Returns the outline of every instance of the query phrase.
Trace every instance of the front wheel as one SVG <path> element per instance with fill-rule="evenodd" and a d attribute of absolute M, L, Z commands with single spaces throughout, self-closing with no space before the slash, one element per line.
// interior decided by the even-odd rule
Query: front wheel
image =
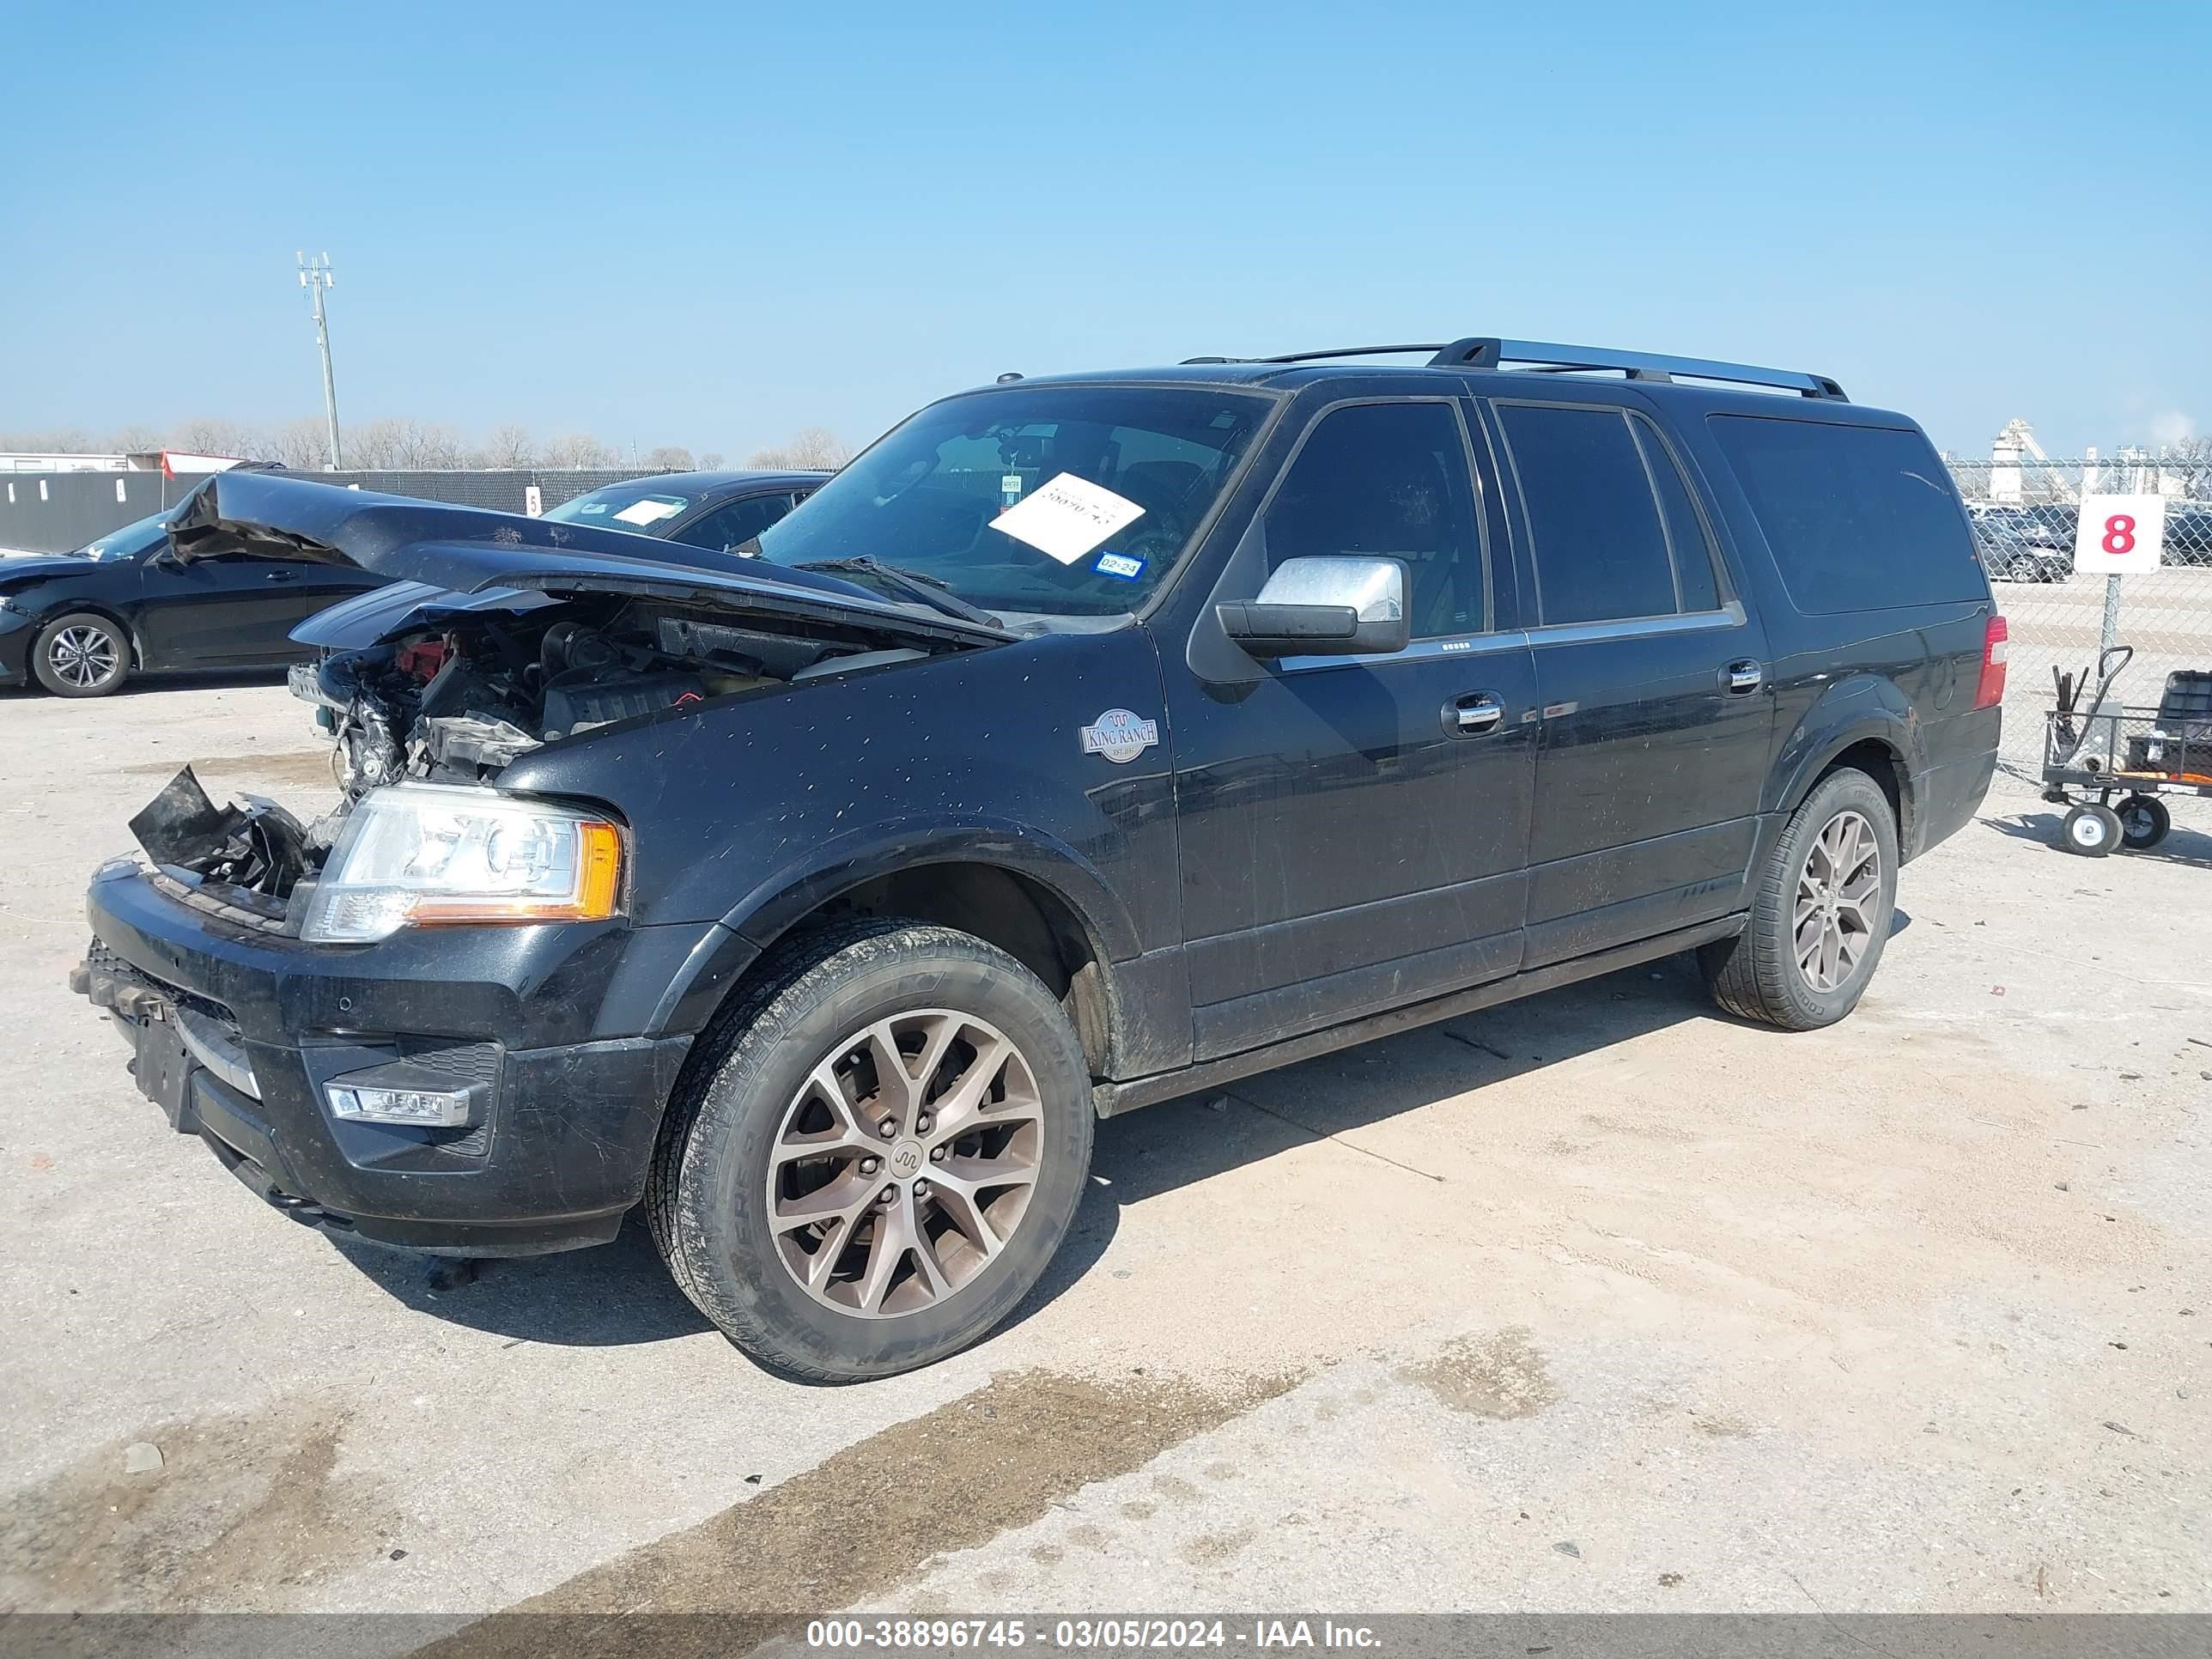
<path fill-rule="evenodd" d="M 1039 1279 L 1071 1223 L 1084 1192 L 1094 1127 L 1088 1068 L 1073 1027 L 1048 989 L 1018 962 L 983 941 L 945 927 L 874 918 L 814 935 L 783 952 L 750 994 L 702 1041 L 664 1127 L 647 1198 L 653 1235 L 679 1285 L 737 1346 L 770 1369 L 811 1382 L 848 1382 L 888 1376 L 933 1362 L 978 1340 L 1003 1321 Z"/>
<path fill-rule="evenodd" d="M 2076 805 L 2067 813 L 2061 825 L 2062 842 L 2066 849 L 2080 855 L 2100 858 L 2109 855 L 2124 839 L 2124 827 L 2118 816 L 2106 805 Z"/>
<path fill-rule="evenodd" d="M 114 623 L 95 613 L 72 613 L 53 621 L 42 630 L 33 647 L 33 668 L 40 682 L 50 693 L 66 697 L 93 697 L 110 694 L 122 684 L 129 672 L 131 655 L 128 641 Z"/>
<path fill-rule="evenodd" d="M 1740 1017 L 1796 1031 L 1835 1024 L 1853 1010 L 1880 961 L 1893 918 L 1899 857 L 1895 818 L 1887 796 L 1871 776 L 1844 768 L 1822 778 L 1786 825 L 1756 880 L 1749 916 L 1741 935 L 1700 947 L 1698 959 L 1716 1001 Z"/>

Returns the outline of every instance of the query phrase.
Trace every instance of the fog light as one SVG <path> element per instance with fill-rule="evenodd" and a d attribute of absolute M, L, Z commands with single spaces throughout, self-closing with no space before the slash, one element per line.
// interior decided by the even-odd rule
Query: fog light
<path fill-rule="evenodd" d="M 446 1091 L 372 1086 L 352 1084 L 331 1084 L 325 1090 L 333 1115 L 338 1118 L 362 1121 L 432 1127 L 464 1127 L 471 1121 L 472 1089 L 465 1088 Z"/>

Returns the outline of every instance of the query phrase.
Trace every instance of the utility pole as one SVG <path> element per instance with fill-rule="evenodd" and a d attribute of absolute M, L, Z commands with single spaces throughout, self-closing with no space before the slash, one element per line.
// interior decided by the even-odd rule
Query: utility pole
<path fill-rule="evenodd" d="M 342 470 L 343 460 L 324 293 L 335 283 L 327 252 L 320 253 L 316 262 L 307 261 L 302 251 L 297 254 L 300 285 L 311 291 L 313 313 L 320 357 L 325 407 L 331 471 Z"/>

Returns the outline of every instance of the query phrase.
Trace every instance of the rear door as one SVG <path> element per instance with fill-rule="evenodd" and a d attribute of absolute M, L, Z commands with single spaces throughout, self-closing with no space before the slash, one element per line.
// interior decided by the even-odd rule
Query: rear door
<path fill-rule="evenodd" d="M 1516 542 L 1532 601 L 1531 632 L 1540 727 L 1530 844 L 1527 966 L 1534 967 L 1697 923 L 1741 907 L 1774 721 L 1763 631 L 1737 595 L 1677 453 L 1656 421 L 1628 397 L 1592 386 L 1567 399 L 1486 399 L 1516 507 Z"/>
<path fill-rule="evenodd" d="M 1532 660 L 1493 587 L 1489 551 L 1504 530 L 1474 489 L 1462 404 L 1443 398 L 1343 402 L 1316 415 L 1260 513 L 1267 569 L 1297 555 L 1384 554 L 1407 562 L 1413 643 L 1390 656 L 1290 658 L 1263 665 L 1252 684 L 1219 687 L 1179 672 L 1168 680 L 1182 851 L 1182 909 L 1198 1058 L 1213 1058 L 1510 973 L 1520 964 L 1524 859 L 1534 764 Z M 1252 599 L 1267 571 L 1232 564 L 1213 599 Z"/>
<path fill-rule="evenodd" d="M 171 668 L 264 664 L 297 659 L 307 653 L 287 638 L 292 628 L 307 618 L 367 588 L 381 585 L 381 578 L 352 567 L 319 562 L 278 560 L 239 553 L 184 562 L 155 555 L 142 561 L 142 596 L 137 629 L 148 667 Z"/>

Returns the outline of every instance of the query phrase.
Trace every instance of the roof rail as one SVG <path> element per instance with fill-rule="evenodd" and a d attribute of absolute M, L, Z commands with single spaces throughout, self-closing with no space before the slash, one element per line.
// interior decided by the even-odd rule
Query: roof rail
<path fill-rule="evenodd" d="M 1255 358 L 1202 356 L 1184 360 L 1186 366 L 1253 363 L 1286 365 L 1325 360 L 1423 352 L 1432 353 L 1427 367 L 1454 368 L 1499 368 L 1509 363 L 1522 364 L 1534 373 L 1567 373 L 1591 369 L 1619 371 L 1635 381 L 1667 382 L 1676 377 L 1765 386 L 1796 392 L 1805 397 L 1849 401 L 1839 385 L 1830 378 L 1809 374 L 1714 361 L 1484 337 L 1468 337 L 1447 344 L 1415 343 L 1332 349 Z"/>
<path fill-rule="evenodd" d="M 1840 386 L 1832 379 L 1811 374 L 1714 361 L 1485 337 L 1469 337 L 1438 349 L 1431 361 L 1431 367 L 1498 368 L 1507 363 L 1522 363 L 1536 372 L 1560 373 L 1589 369 L 1620 371 L 1632 380 L 1665 382 L 1677 376 L 1795 391 L 1804 397 L 1848 401 Z"/>
<path fill-rule="evenodd" d="M 1437 343 L 1333 349 L 1257 358 L 1244 358 L 1210 356 L 1183 360 L 1182 366 L 1212 365 L 1246 363 L 1290 364 L 1320 360 L 1419 352 L 1432 353 L 1450 349 Z"/>

